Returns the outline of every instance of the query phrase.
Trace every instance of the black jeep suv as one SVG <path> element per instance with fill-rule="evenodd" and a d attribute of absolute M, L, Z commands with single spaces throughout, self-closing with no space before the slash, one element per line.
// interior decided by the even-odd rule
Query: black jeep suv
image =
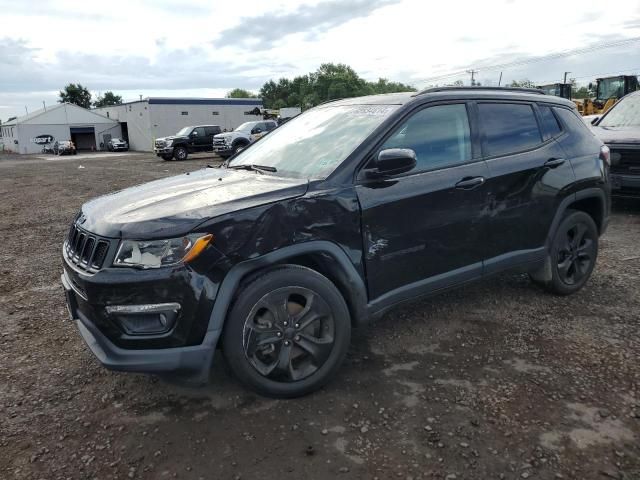
<path fill-rule="evenodd" d="M 240 380 L 261 394 L 289 398 L 316 390 L 335 375 L 349 347 L 351 329 L 379 316 L 396 304 L 505 271 L 529 272 L 534 282 L 559 295 L 571 294 L 583 286 L 593 270 L 598 250 L 598 239 L 607 226 L 610 205 L 608 150 L 580 119 L 572 102 L 533 91 L 479 88 L 456 88 L 355 98 L 327 103 L 305 112 L 245 149 L 221 168 L 210 168 L 137 186 L 86 203 L 74 221 L 63 248 L 63 281 L 71 314 L 90 349 L 106 367 L 116 370 L 163 373 L 206 381 L 216 347 L 220 346 L 231 368 Z"/>
<path fill-rule="evenodd" d="M 155 140 L 154 150 L 157 156 L 161 157 L 165 160 L 183 160 L 187 159 L 189 153 L 213 151 L 213 137 L 222 131 L 220 126 L 214 125 L 206 126 L 188 126 L 183 128 L 173 136 L 159 138 Z"/>

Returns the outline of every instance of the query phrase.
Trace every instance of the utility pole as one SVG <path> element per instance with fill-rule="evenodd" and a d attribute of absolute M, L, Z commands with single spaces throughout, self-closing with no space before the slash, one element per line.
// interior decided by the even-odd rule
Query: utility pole
<path fill-rule="evenodd" d="M 472 70 L 467 70 L 466 73 L 469 73 L 471 76 L 471 86 L 475 86 L 475 74 L 479 72 L 476 70 L 470 69 Z"/>
<path fill-rule="evenodd" d="M 46 112 L 46 105 L 44 99 L 43 101 L 42 104 L 43 102 L 43 107 Z"/>
<path fill-rule="evenodd" d="M 503 72 L 500 72 L 499 81 L 498 86 L 501 86 L 501 83 Z"/>
<path fill-rule="evenodd" d="M 566 84 L 567 82 L 567 75 L 573 72 L 569 72 L 565 71 L 564 73 L 564 77 L 563 84 Z"/>

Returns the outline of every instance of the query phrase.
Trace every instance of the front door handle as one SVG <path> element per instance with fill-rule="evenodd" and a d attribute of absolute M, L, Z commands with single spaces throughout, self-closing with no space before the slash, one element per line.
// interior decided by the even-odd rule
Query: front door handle
<path fill-rule="evenodd" d="M 476 177 L 466 177 L 454 185 L 458 189 L 470 190 L 477 187 L 481 185 L 485 182 L 485 178 L 481 176 Z"/>
<path fill-rule="evenodd" d="M 561 165 L 565 162 L 565 158 L 552 158 L 545 162 L 544 166 L 550 168 L 555 168 Z"/>

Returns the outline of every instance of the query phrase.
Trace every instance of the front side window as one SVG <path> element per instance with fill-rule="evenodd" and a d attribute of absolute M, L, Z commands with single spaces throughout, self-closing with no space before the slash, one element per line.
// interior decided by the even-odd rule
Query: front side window
<path fill-rule="evenodd" d="M 519 152 L 533 148 L 542 142 L 541 136 L 532 106 L 525 104 L 491 103 L 480 103 L 478 107 L 480 124 L 484 131 L 486 142 L 486 156 L 496 156 Z"/>
<path fill-rule="evenodd" d="M 417 112 L 398 128 L 394 134 L 385 142 L 382 149 L 395 148 L 407 148 L 416 152 L 417 160 L 416 170 L 422 171 L 435 169 L 465 163 L 471 159 L 471 148 L 470 131 L 466 108 L 465 104 L 454 104 L 429 107 Z"/>
<path fill-rule="evenodd" d="M 314 108 L 298 116 L 274 130 L 233 159 L 230 166 L 247 165 L 257 165 L 275 168 L 278 175 L 302 178 L 324 178 L 332 172 L 393 112 L 398 109 L 398 105 L 329 105 Z"/>
<path fill-rule="evenodd" d="M 620 100 L 597 125 L 603 127 L 640 126 L 640 94 L 634 94 Z"/>
<path fill-rule="evenodd" d="M 199 137 L 204 137 L 205 135 L 205 131 L 204 127 L 198 127 L 194 129 L 194 133 Z"/>

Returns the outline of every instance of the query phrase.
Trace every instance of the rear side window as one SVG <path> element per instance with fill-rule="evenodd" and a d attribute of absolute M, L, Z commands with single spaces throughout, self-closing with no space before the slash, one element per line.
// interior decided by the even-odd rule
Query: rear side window
<path fill-rule="evenodd" d="M 558 136 L 562 131 L 561 127 L 551 108 L 544 105 L 540 105 L 539 109 L 541 116 L 541 121 L 545 140 L 551 138 Z"/>
<path fill-rule="evenodd" d="M 205 127 L 205 131 L 207 136 L 216 134 L 221 133 L 221 131 L 220 127 L 216 126 L 211 126 L 209 127 Z"/>
<path fill-rule="evenodd" d="M 478 104 L 480 123 L 484 131 L 486 139 L 486 155 L 491 156 L 502 155 L 519 152 L 532 148 L 541 143 L 542 139 L 532 106 L 527 104 L 487 103 Z"/>
<path fill-rule="evenodd" d="M 471 159 L 471 145 L 469 124 L 465 104 L 452 104 L 429 107 L 414 114 L 407 122 L 400 126 L 385 143 L 382 149 L 395 148 L 407 148 L 415 151 L 417 158 L 417 170 L 429 170 L 447 167 L 467 162 Z"/>
<path fill-rule="evenodd" d="M 571 131 L 584 133 L 586 131 L 591 133 L 588 126 L 585 123 L 580 117 L 569 110 L 564 108 L 554 108 L 555 113 L 559 116 L 562 121 Z"/>

